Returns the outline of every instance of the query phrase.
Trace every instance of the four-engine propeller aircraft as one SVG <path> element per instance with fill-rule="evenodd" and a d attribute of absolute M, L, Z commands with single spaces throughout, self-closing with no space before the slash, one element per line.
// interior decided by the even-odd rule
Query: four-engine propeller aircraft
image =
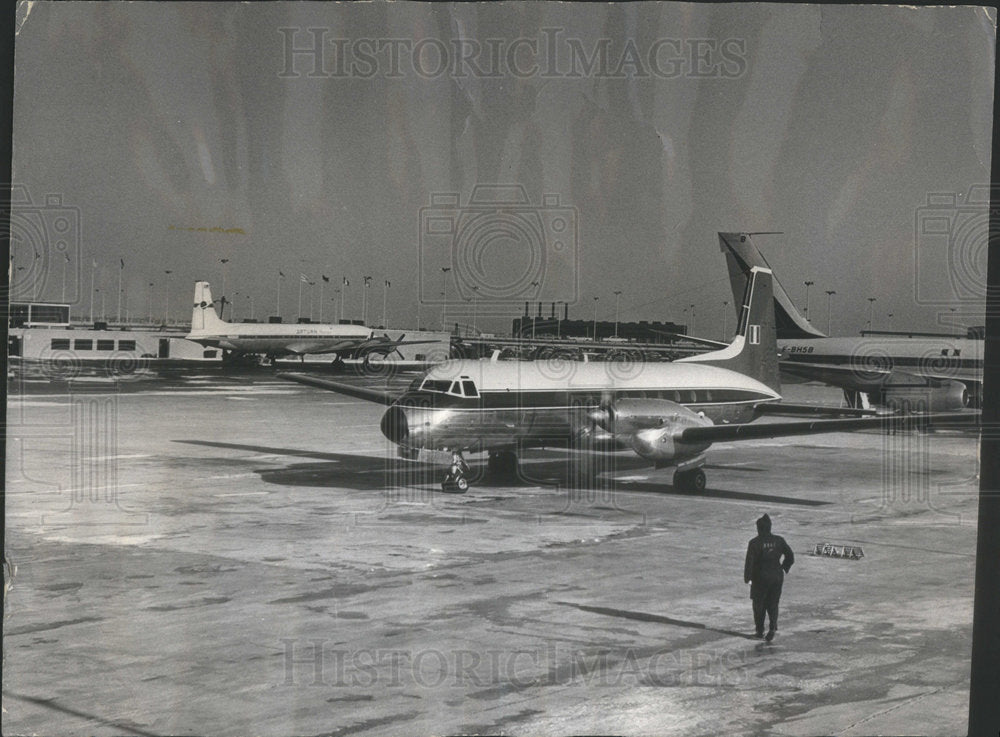
<path fill-rule="evenodd" d="M 354 358 L 386 357 L 403 345 L 436 343 L 436 340 L 409 341 L 391 339 L 386 336 L 376 336 L 371 329 L 360 325 L 341 325 L 308 323 L 286 324 L 231 323 L 221 319 L 216 313 L 209 282 L 200 281 L 195 284 L 191 331 L 185 338 L 205 346 L 222 348 L 225 357 L 247 354 L 261 354 L 272 360 L 279 355 L 335 354 L 337 359 Z"/>
<path fill-rule="evenodd" d="M 400 448 L 401 456 L 414 458 L 421 449 L 452 452 L 452 466 L 442 485 L 445 490 L 467 490 L 463 452 L 489 452 L 489 471 L 509 473 L 517 468 L 517 452 L 524 447 L 567 446 L 598 452 L 613 452 L 628 449 L 660 467 L 675 467 L 674 486 L 698 491 L 705 488 L 705 452 L 713 442 L 886 427 L 886 417 L 746 424 L 780 403 L 771 271 L 753 267 L 745 292 L 737 337 L 724 349 L 667 363 L 570 362 L 474 360 L 453 360 L 437 365 L 418 378 L 402 396 L 302 374 L 280 374 L 287 379 L 389 406 L 380 423 L 383 434 Z M 921 416 L 938 424 L 969 422 L 975 414 Z"/>
<path fill-rule="evenodd" d="M 984 341 L 947 335 L 904 335 L 868 334 L 857 337 L 829 337 L 814 327 L 796 309 L 780 283 L 774 279 L 774 302 L 781 371 L 798 378 L 818 381 L 841 388 L 849 406 L 866 407 L 873 403 L 893 407 L 903 403 L 923 403 L 928 411 L 950 411 L 981 406 L 984 348 Z M 752 267 L 771 268 L 748 234 L 719 232 L 720 247 L 726 256 L 734 298 L 742 294 Z"/>

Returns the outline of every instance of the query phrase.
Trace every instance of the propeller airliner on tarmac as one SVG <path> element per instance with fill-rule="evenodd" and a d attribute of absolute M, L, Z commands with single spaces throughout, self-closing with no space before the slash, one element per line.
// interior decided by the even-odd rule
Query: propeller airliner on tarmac
<path fill-rule="evenodd" d="M 789 376 L 822 382 L 842 389 L 846 400 L 853 407 L 867 407 L 874 404 L 892 407 L 903 402 L 922 402 L 928 411 L 950 411 L 981 406 L 984 351 L 984 340 L 950 335 L 933 334 L 869 333 L 854 337 L 830 337 L 817 329 L 797 310 L 786 292 L 775 277 L 774 303 L 781 370 Z M 753 267 L 771 268 L 749 233 L 719 232 L 720 249 L 725 253 L 734 297 L 742 293 Z"/>
<path fill-rule="evenodd" d="M 741 317 L 736 337 L 727 348 L 667 363 L 465 360 L 451 360 L 431 368 L 400 396 L 304 374 L 286 373 L 281 377 L 389 406 L 381 421 L 382 434 L 399 447 L 401 456 L 414 459 L 421 449 L 451 452 L 454 459 L 441 487 L 448 492 L 468 489 L 464 452 L 489 452 L 489 472 L 509 474 L 517 468 L 517 452 L 526 447 L 565 446 L 601 453 L 630 450 L 659 467 L 674 467 L 674 487 L 698 491 L 705 488 L 705 451 L 715 442 L 887 427 L 886 417 L 857 416 L 843 419 L 747 424 L 763 414 L 815 412 L 815 407 L 781 405 L 770 269 L 752 268 L 742 302 Z M 976 414 L 921 415 L 920 419 L 938 424 L 968 423 Z M 861 410 L 829 408 L 834 414 L 872 414 Z"/>
<path fill-rule="evenodd" d="M 191 330 L 186 338 L 207 347 L 217 347 L 223 350 L 224 358 L 249 354 L 263 355 L 272 361 L 277 356 L 315 354 L 335 354 L 338 360 L 345 358 L 361 358 L 366 360 L 372 356 L 386 357 L 403 345 L 437 343 L 437 340 L 405 341 L 401 338 L 395 341 L 385 336 L 378 336 L 369 328 L 362 325 L 309 323 L 286 324 L 232 323 L 221 319 L 215 310 L 209 282 L 199 281 L 195 285 Z"/>

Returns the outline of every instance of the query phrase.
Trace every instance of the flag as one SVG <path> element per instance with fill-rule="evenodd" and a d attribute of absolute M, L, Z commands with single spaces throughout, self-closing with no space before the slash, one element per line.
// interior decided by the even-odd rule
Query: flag
<path fill-rule="evenodd" d="M 365 287 L 369 287 L 371 285 L 372 277 L 370 276 L 364 276 L 363 278 Z"/>
<path fill-rule="evenodd" d="M 308 284 L 309 282 L 308 278 L 305 275 L 300 273 L 300 281 Z"/>
<path fill-rule="evenodd" d="M 280 278 L 284 278 L 285 276 L 283 272 L 279 270 L 279 276 Z"/>
<path fill-rule="evenodd" d="M 165 270 L 165 272 L 164 273 L 169 275 L 169 274 L 173 273 L 172 270 Z"/>
<path fill-rule="evenodd" d="M 324 282 L 329 283 L 330 281 L 329 277 L 325 276 L 326 275 L 321 275 Z"/>
<path fill-rule="evenodd" d="M 349 286 L 350 283 L 346 276 L 344 277 L 343 278 L 343 285 L 345 286 Z"/>
<path fill-rule="evenodd" d="M 224 258 L 219 261 L 223 264 L 225 264 L 229 262 L 229 259 Z"/>
<path fill-rule="evenodd" d="M 387 287 L 387 288 L 391 286 L 391 284 L 389 280 L 386 280 L 385 283 L 385 287 Z"/>
<path fill-rule="evenodd" d="M 446 273 L 451 271 L 451 268 L 449 267 L 442 267 L 442 272 Z"/>
<path fill-rule="evenodd" d="M 122 257 L 120 260 L 120 268 L 123 269 L 124 267 L 124 260 Z"/>
<path fill-rule="evenodd" d="M 68 255 L 69 254 L 64 254 L 65 261 L 68 263 L 69 261 L 70 263 L 70 259 Z"/>

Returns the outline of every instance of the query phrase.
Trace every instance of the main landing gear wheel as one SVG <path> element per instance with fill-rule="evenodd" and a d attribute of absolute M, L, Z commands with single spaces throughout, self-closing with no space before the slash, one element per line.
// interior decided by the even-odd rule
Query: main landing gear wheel
<path fill-rule="evenodd" d="M 453 461 L 441 485 L 442 491 L 450 493 L 464 493 L 469 489 L 469 484 L 466 475 L 470 469 L 459 452 L 453 455 Z"/>
<path fill-rule="evenodd" d="M 675 471 L 673 479 L 673 484 L 675 488 L 686 491 L 702 492 L 706 487 L 706 476 L 704 472 L 701 468 L 696 468 L 688 471 Z"/>

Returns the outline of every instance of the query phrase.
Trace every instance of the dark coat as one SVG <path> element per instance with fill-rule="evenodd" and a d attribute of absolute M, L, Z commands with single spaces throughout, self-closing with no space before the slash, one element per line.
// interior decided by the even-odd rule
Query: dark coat
<path fill-rule="evenodd" d="M 746 556 L 744 574 L 744 583 L 751 583 L 751 598 L 763 597 L 771 587 L 776 587 L 780 590 L 784 575 L 794 563 L 794 553 L 783 538 L 769 533 L 763 533 L 752 539 L 749 543 Z"/>

